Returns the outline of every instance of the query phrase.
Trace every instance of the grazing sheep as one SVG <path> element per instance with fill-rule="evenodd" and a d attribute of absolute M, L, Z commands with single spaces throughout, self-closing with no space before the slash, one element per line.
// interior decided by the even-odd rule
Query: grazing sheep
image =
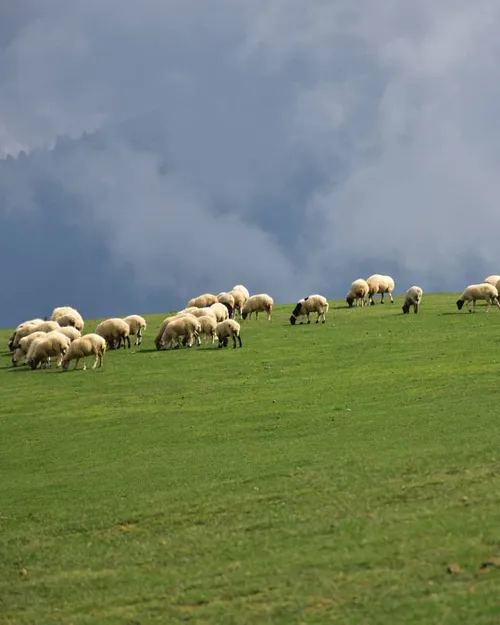
<path fill-rule="evenodd" d="M 30 346 L 35 339 L 47 336 L 45 332 L 32 332 L 32 333 L 20 339 L 18 347 L 14 351 L 12 357 L 12 366 L 15 367 L 23 357 L 27 355 Z"/>
<path fill-rule="evenodd" d="M 81 332 L 74 327 L 72 326 L 66 326 L 64 327 L 58 328 L 57 331 L 66 336 L 72 341 L 76 340 L 77 339 L 82 337 Z"/>
<path fill-rule="evenodd" d="M 41 323 L 43 323 L 44 319 L 35 318 L 37 319 L 28 320 L 21 323 L 16 327 L 13 333 L 9 339 L 9 344 L 8 342 L 9 349 L 10 351 L 14 351 L 15 347 L 14 348 L 13 342 L 17 332 L 27 325 L 35 325 L 35 326 Z"/>
<path fill-rule="evenodd" d="M 16 332 L 11 342 L 11 351 L 15 350 L 19 346 L 19 342 L 23 337 L 27 336 L 33 332 L 38 331 L 46 333 L 56 330 L 60 329 L 59 323 L 55 322 L 49 321 L 43 322 L 36 324 L 30 324 L 24 325 L 18 330 Z"/>
<path fill-rule="evenodd" d="M 84 322 L 82 317 L 80 313 L 75 309 L 71 307 L 66 306 L 62 307 L 56 307 L 53 311 L 51 317 L 51 321 L 58 321 L 63 318 L 63 323 L 58 325 L 70 325 L 76 328 L 81 332 L 84 327 Z"/>
<path fill-rule="evenodd" d="M 135 335 L 136 337 L 135 345 L 137 346 L 142 343 L 142 337 L 143 333 L 147 328 L 146 320 L 142 317 L 138 315 L 130 315 L 124 318 L 124 320 L 129 326 L 130 330 L 130 335 Z"/>
<path fill-rule="evenodd" d="M 370 288 L 366 280 L 362 279 L 358 279 L 352 282 L 350 289 L 346 296 L 346 301 L 349 307 L 352 307 L 354 300 L 356 303 L 356 307 L 358 307 L 360 301 L 362 307 L 369 304 L 368 303 L 367 299 Z"/>
<path fill-rule="evenodd" d="M 249 299 L 250 295 L 248 289 L 243 285 L 236 285 L 231 289 L 231 293 L 233 291 L 238 291 L 242 292 L 245 296 L 247 300 Z"/>
<path fill-rule="evenodd" d="M 456 303 L 458 310 L 462 309 L 464 302 L 466 303 L 466 307 L 469 312 L 472 312 L 470 309 L 470 301 L 473 302 L 473 313 L 476 312 L 476 300 L 485 300 L 487 303 L 487 307 L 485 312 L 488 312 L 492 304 L 497 305 L 500 309 L 500 304 L 498 299 L 499 295 L 498 291 L 495 286 L 487 283 L 483 283 L 481 284 L 469 285 L 460 296 Z"/>
<path fill-rule="evenodd" d="M 212 340 L 212 345 L 215 341 L 217 321 L 211 316 L 206 315 L 198 317 L 198 322 L 200 323 L 201 329 L 200 334 L 205 336 L 205 344 L 207 344 L 210 337 Z"/>
<path fill-rule="evenodd" d="M 161 340 L 162 345 L 166 349 L 173 347 L 180 347 L 181 343 L 186 345 L 187 347 L 191 347 L 195 339 L 200 346 L 201 342 L 199 335 L 201 331 L 201 325 L 198 319 L 190 315 L 185 315 L 183 316 L 171 321 L 166 327 Z"/>
<path fill-rule="evenodd" d="M 237 310 L 237 312 L 241 318 L 241 313 L 242 309 L 248 298 L 243 291 L 239 290 L 231 290 L 228 294 L 232 296 L 234 301 L 233 318 Z"/>
<path fill-rule="evenodd" d="M 116 341 L 118 350 L 123 345 L 124 349 L 127 341 L 129 349 L 130 347 L 130 329 L 129 324 L 120 318 L 110 318 L 100 323 L 95 329 L 95 333 L 105 339 L 110 349 L 113 349 Z"/>
<path fill-rule="evenodd" d="M 76 360 L 74 368 L 76 370 L 79 360 L 83 358 L 83 370 L 86 370 L 86 358 L 94 354 L 95 360 L 92 369 L 94 369 L 98 366 L 101 367 L 103 363 L 104 355 L 106 351 L 106 342 L 104 338 L 94 333 L 79 338 L 72 342 L 62 360 L 61 364 L 64 371 L 68 370 L 69 364 L 72 360 Z"/>
<path fill-rule="evenodd" d="M 240 333 L 240 324 L 236 321 L 232 319 L 228 319 L 224 321 L 217 324 L 216 329 L 216 334 L 218 338 L 219 343 L 218 348 L 227 347 L 228 343 L 229 337 L 231 337 L 233 341 L 233 348 L 236 348 L 236 338 L 238 339 L 240 348 L 242 347 L 242 343 Z"/>
<path fill-rule="evenodd" d="M 405 295 L 405 300 L 402 309 L 404 314 L 408 314 L 412 305 L 414 309 L 414 313 L 418 313 L 423 293 L 423 291 L 420 287 L 416 286 L 411 286 L 407 291 Z"/>
<path fill-rule="evenodd" d="M 366 279 L 369 287 L 368 300 L 371 305 L 374 305 L 373 295 L 380 293 L 381 295 L 381 304 L 384 304 L 384 294 L 388 293 L 392 304 L 394 301 L 392 295 L 395 286 L 394 280 L 390 276 L 375 274 Z"/>
<path fill-rule="evenodd" d="M 257 294 L 249 297 L 242 310 L 242 318 L 246 320 L 247 316 L 251 319 L 251 315 L 254 311 L 256 319 L 258 319 L 258 312 L 267 312 L 267 318 L 269 322 L 271 319 L 271 314 L 274 302 L 270 296 L 266 294 Z"/>
<path fill-rule="evenodd" d="M 210 306 L 218 301 L 216 296 L 212 294 L 206 293 L 190 300 L 187 305 L 187 308 L 191 307 L 204 308 Z"/>
<path fill-rule="evenodd" d="M 216 316 L 216 321 L 221 322 L 229 318 L 229 314 L 228 309 L 224 304 L 218 302 L 211 305 L 210 308 Z"/>
<path fill-rule="evenodd" d="M 27 355 L 27 363 L 32 370 L 36 369 L 39 365 L 50 364 L 50 357 L 57 357 L 56 365 L 60 366 L 62 359 L 68 350 L 69 342 L 69 338 L 57 332 L 50 332 L 44 337 L 36 339 L 32 342 Z"/>
<path fill-rule="evenodd" d="M 227 309 L 229 318 L 232 318 L 234 314 L 235 302 L 233 295 L 230 293 L 223 292 L 223 293 L 218 294 L 217 298 L 219 303 L 223 304 Z"/>
<path fill-rule="evenodd" d="M 326 320 L 326 313 L 328 312 L 329 306 L 327 299 L 321 295 L 315 294 L 302 299 L 296 305 L 290 317 L 290 323 L 294 325 L 299 317 L 303 316 L 307 316 L 307 323 L 310 324 L 310 312 L 317 312 L 317 318 L 316 323 L 319 323 L 321 317 L 324 324 Z M 302 325 L 303 321 L 300 322 Z"/>
<path fill-rule="evenodd" d="M 216 314 L 215 310 L 210 307 L 199 308 L 195 307 L 189 307 L 179 312 L 178 314 L 190 314 L 198 318 L 202 316 L 213 316 L 214 319 L 216 319 Z"/>

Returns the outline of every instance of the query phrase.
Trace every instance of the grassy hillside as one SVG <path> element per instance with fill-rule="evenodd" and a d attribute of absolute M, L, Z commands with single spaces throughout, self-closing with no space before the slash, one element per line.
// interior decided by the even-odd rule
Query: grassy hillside
<path fill-rule="evenodd" d="M 343 302 L 332 302 L 326 325 L 289 326 L 290 306 L 277 306 L 270 325 L 264 319 L 242 323 L 243 349 L 205 347 L 162 352 L 151 349 L 155 330 L 164 315 L 148 316 L 148 328 L 143 347 L 107 353 L 103 370 L 71 372 L 12 370 L 6 346 L 9 331 L 0 331 L 0 624 L 146 625 L 150 623 L 258 624 L 327 623 L 365 624 L 500 624 L 500 464 L 499 427 L 500 310 L 457 313 L 453 294 L 425 295 L 420 315 L 401 315 L 402 300 L 365 309 L 345 309 Z M 97 322 L 86 323 L 90 332 Z"/>

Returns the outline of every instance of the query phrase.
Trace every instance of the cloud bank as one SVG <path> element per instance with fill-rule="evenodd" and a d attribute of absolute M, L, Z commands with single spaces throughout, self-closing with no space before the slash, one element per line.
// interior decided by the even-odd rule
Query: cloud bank
<path fill-rule="evenodd" d="M 498 80 L 500 6 L 495 1 L 406 3 L 395 1 L 256 0 L 239 4 L 228 0 L 94 0 L 74 2 L 30 0 L 3 10 L 0 34 L 0 260 L 9 297 L 0 313 L 2 326 L 49 311 L 57 304 L 77 305 L 87 317 L 167 310 L 180 306 L 198 292 L 224 290 L 243 282 L 254 292 L 267 291 L 279 302 L 293 301 L 312 291 L 343 298 L 352 280 L 374 273 L 392 273 L 400 293 L 415 282 L 428 291 L 457 290 L 500 270 L 496 242 L 500 221 L 499 140 L 495 122 L 500 99 Z"/>

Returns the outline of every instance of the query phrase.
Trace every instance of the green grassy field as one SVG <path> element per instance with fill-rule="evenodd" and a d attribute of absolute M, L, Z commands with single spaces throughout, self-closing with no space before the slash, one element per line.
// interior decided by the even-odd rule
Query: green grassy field
<path fill-rule="evenodd" d="M 500 310 L 457 313 L 454 294 L 424 295 L 421 314 L 401 315 L 402 296 L 395 303 L 354 310 L 332 301 L 326 325 L 289 326 L 288 317 L 293 306 L 276 306 L 271 324 L 264 319 L 242 322 L 243 349 L 205 347 L 161 352 L 152 349 L 155 331 L 165 314 L 147 316 L 148 327 L 142 347 L 107 353 L 102 370 L 75 371 L 12 369 L 6 344 L 10 331 L 0 330 L 0 624 L 146 625 L 152 623 L 256 624 L 337 623 L 355 624 L 500 624 L 500 397 L 498 390 L 500 363 Z M 97 322 L 88 322 L 85 331 L 92 331 Z"/>

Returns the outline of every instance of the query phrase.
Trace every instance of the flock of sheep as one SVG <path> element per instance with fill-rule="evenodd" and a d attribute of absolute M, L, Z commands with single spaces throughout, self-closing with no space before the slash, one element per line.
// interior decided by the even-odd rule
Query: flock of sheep
<path fill-rule="evenodd" d="M 86 370 L 86 357 L 95 356 L 93 368 L 102 366 L 106 350 L 131 346 L 130 336 L 136 336 L 135 345 L 141 345 L 146 325 L 145 319 L 138 315 L 108 319 L 100 323 L 93 333 L 82 335 L 84 321 L 79 312 L 72 307 L 59 307 L 54 309 L 50 320 L 32 319 L 18 325 L 9 341 L 13 367 L 23 360 L 32 369 L 50 367 L 52 357 L 58 367 L 67 370 L 71 361 L 75 360 L 75 370 L 81 359 Z M 186 308 L 164 319 L 154 338 L 156 349 L 175 349 L 201 344 L 201 337 L 205 336 L 205 343 L 218 341 L 218 348 L 227 347 L 231 338 L 234 346 L 242 347 L 240 323 L 236 321 L 235 316 L 245 319 L 253 314 L 265 313 L 270 322 L 274 301 L 268 294 L 251 295 L 243 285 L 236 285 L 232 290 L 218 295 L 204 294 L 190 300 Z M 392 294 L 396 284 L 390 276 L 375 274 L 365 280 L 360 278 L 353 282 L 346 296 L 348 307 L 374 305 L 374 295 L 380 294 L 382 304 L 386 293 L 394 304 Z M 475 313 L 477 300 L 484 300 L 487 304 L 486 313 L 493 303 L 499 307 L 500 275 L 487 276 L 483 283 L 468 286 L 455 303 L 460 311 L 465 304 L 469 313 L 471 301 Z M 310 322 L 310 313 L 317 313 L 316 323 L 325 323 L 329 307 L 328 300 L 322 295 L 314 294 L 300 300 L 293 310 L 289 319 L 291 324 Z M 402 309 L 404 313 L 419 312 L 423 291 L 419 286 L 412 286 L 406 292 Z"/>

